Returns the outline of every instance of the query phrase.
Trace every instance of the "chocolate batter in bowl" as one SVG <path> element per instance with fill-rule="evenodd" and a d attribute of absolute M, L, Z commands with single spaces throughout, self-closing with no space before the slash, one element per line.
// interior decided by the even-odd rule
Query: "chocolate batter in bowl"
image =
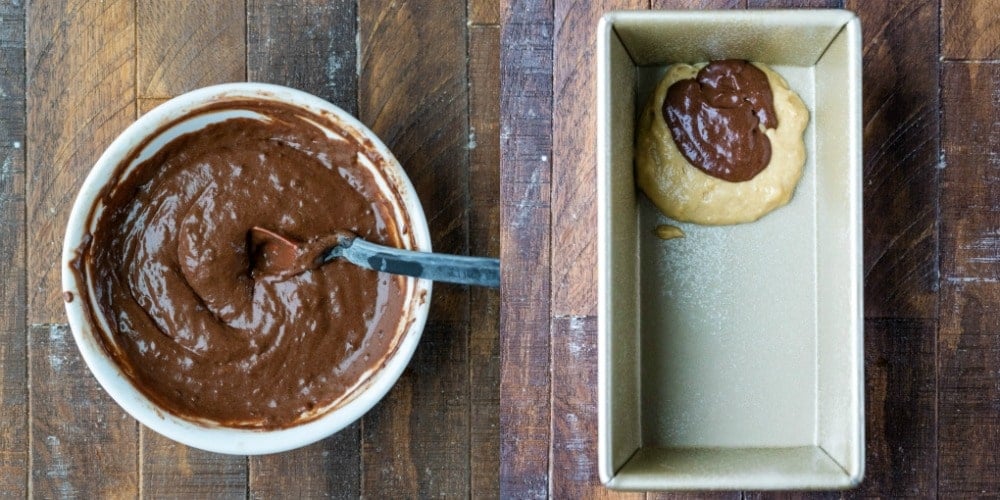
<path fill-rule="evenodd" d="M 338 261 L 290 278 L 255 277 L 247 230 L 259 225 L 300 240 L 345 229 L 387 246 L 430 251 L 429 236 L 422 209 L 402 168 L 374 134 L 340 109 L 306 93 L 265 84 L 227 84 L 198 90 L 169 101 L 138 120 L 111 145 L 88 176 L 71 213 L 64 246 L 63 283 L 71 327 L 83 357 L 101 384 L 124 409 L 146 425 L 177 441 L 211 451 L 240 454 L 277 452 L 315 442 L 356 420 L 388 391 L 412 356 L 425 321 L 430 298 L 430 282 L 369 271 Z"/>

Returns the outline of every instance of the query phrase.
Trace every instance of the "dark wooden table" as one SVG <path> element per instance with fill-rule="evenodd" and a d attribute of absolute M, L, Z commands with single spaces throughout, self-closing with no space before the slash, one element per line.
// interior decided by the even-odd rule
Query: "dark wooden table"
<path fill-rule="evenodd" d="M 748 0 L 460 1 L 247 0 L 243 2 L 148 0 L 0 0 L 0 305 L 0 496 L 83 497 L 457 496 L 578 498 L 609 495 L 595 479 L 596 401 L 594 194 L 594 28 L 601 11 L 622 8 L 744 8 Z M 59 296 L 58 260 L 66 216 L 83 176 L 104 147 L 135 117 L 169 97 L 203 85 L 247 79 L 285 84 L 313 92 L 355 113 L 385 139 L 411 174 L 429 216 L 436 249 L 503 256 L 503 293 L 441 286 L 435 292 L 431 322 L 412 365 L 383 403 L 347 431 L 299 451 L 254 458 L 216 455 L 178 445 L 136 424 L 105 395 L 83 365 L 70 337 Z M 1000 2 L 980 0 L 904 1 L 846 0 L 864 25 L 866 359 L 868 462 L 866 482 L 844 496 L 1000 496 L 1000 138 Z M 749 0 L 750 7 L 841 6 L 842 1 Z M 725 498 L 772 496 L 753 492 L 718 493 Z"/>
<path fill-rule="evenodd" d="M 409 174 L 428 214 L 434 248 L 446 252 L 499 256 L 499 4 L 489 1 L 217 0 L 0 0 L 0 404 L 0 495 L 78 498 L 155 496 L 160 497 L 400 497 L 498 495 L 499 293 L 444 285 L 435 288 L 431 317 L 416 355 L 394 390 L 364 419 L 331 438 L 294 452 L 258 457 L 216 455 L 179 445 L 135 423 L 105 394 L 83 364 L 69 332 L 61 299 L 59 268 L 62 235 L 71 205 L 88 169 L 111 140 L 139 115 L 166 99 L 195 88 L 220 82 L 252 80 L 289 85 L 318 95 L 357 115 L 388 143 Z"/>
<path fill-rule="evenodd" d="M 501 246 L 504 269 L 501 314 L 501 491 L 507 496 L 576 498 L 607 495 L 596 478 L 596 245 L 592 236 L 595 225 L 595 24 L 603 11 L 616 9 L 695 8 L 846 7 L 860 14 L 864 40 L 864 233 L 867 472 L 863 486 L 842 496 L 919 497 L 1000 497 L 1000 2 L 983 0 L 605 0 L 601 2 L 557 0 L 507 0 L 501 18 Z M 720 498 L 772 496 L 751 492 L 719 493 Z M 836 497 L 842 493 L 823 492 L 803 496 Z"/>

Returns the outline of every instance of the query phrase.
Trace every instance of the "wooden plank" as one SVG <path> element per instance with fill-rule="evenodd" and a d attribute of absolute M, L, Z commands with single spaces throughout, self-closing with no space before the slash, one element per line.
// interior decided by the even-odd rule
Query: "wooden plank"
<path fill-rule="evenodd" d="M 501 163 L 501 287 L 500 346 L 501 351 L 500 410 L 500 495 L 507 498 L 545 498 L 549 492 L 550 404 L 550 247 L 550 219 L 553 82 L 553 7 L 550 1 L 506 0 L 502 3 L 500 119 Z"/>
<path fill-rule="evenodd" d="M 997 411 L 1000 400 L 1000 389 L 997 385 L 997 372 L 1000 367 L 1000 344 L 996 335 L 1000 327 L 1000 290 L 995 282 L 977 282 L 944 284 L 941 326 L 939 332 L 940 379 L 939 384 L 939 460 L 938 493 L 943 498 L 971 497 L 996 498 L 1000 493 L 1000 460 L 996 451 L 1000 445 L 1000 415 Z"/>
<path fill-rule="evenodd" d="M 695 492 L 646 492 L 645 498 L 649 500 L 685 500 L 689 499 L 706 500 L 736 500 L 753 497 L 753 494 L 744 494 L 738 491 L 699 491 Z"/>
<path fill-rule="evenodd" d="M 26 316 L 25 239 L 25 88 L 24 29 L 25 13 L 23 5 L 6 2 L 0 4 L 0 255 L 4 256 L 0 271 L 0 304 L 4 304 L 0 314 L 0 491 L 15 497 L 26 497 L 28 480 L 28 432 Z"/>
<path fill-rule="evenodd" d="M 941 190 L 942 303 L 939 335 L 939 446 L 940 466 L 938 492 L 943 496 L 1000 496 L 1000 411 L 1000 386 L 997 381 L 1000 370 L 1000 249 L 1000 158 L 996 153 L 1000 147 L 1000 104 L 995 97 L 1000 85 L 1000 64 L 944 63 L 942 72 L 943 124 L 942 147 L 945 166 Z"/>
<path fill-rule="evenodd" d="M 135 45 L 134 2 L 123 1 L 98 3 L 79 0 L 36 2 L 27 10 L 26 29 L 26 154 L 27 227 L 33 228 L 26 236 L 29 341 L 28 346 L 31 484 L 29 493 L 41 497 L 130 497 L 138 494 L 137 454 L 137 426 L 98 386 L 79 357 L 66 325 L 55 324 L 64 321 L 59 268 L 62 238 L 69 209 L 84 175 L 104 148 L 135 117 L 134 66 Z"/>
<path fill-rule="evenodd" d="M 357 10 L 354 0 L 338 0 L 334 1 L 250 0 L 247 4 L 247 75 L 249 80 L 285 85 L 317 95 L 353 114 L 357 113 Z M 281 454 L 250 457 L 250 496 L 254 498 L 271 498 L 283 496 L 301 498 L 330 497 L 356 497 L 360 495 L 361 469 L 361 423 L 354 423 L 331 437 L 309 446 Z"/>
<path fill-rule="evenodd" d="M 145 427 L 140 427 L 141 473 L 142 478 L 141 495 L 159 498 L 209 498 L 228 499 L 245 498 L 247 489 L 247 458 L 242 456 L 224 455 L 204 451 L 177 443 L 152 431 Z"/>
<path fill-rule="evenodd" d="M 250 476 L 249 497 L 255 499 L 284 498 L 359 498 L 361 472 L 360 465 L 360 425 L 355 423 L 330 437 L 308 446 L 274 455 L 250 456 Z"/>
<path fill-rule="evenodd" d="M 937 403 L 935 353 L 937 322 L 932 320 L 912 319 L 876 319 L 865 322 L 866 348 L 865 359 L 867 460 L 865 478 L 860 488 L 848 492 L 846 496 L 853 498 L 893 497 L 930 498 L 936 495 L 937 460 L 935 414 Z"/>
<path fill-rule="evenodd" d="M 596 469 L 596 320 L 592 314 L 596 313 L 596 248 L 586 230 L 596 224 L 593 186 L 596 181 L 596 119 L 593 108 L 579 104 L 593 98 L 595 81 L 593 29 L 600 15 L 606 10 L 647 8 L 647 1 L 611 1 L 595 8 L 588 3 L 557 1 L 555 5 L 556 28 L 554 78 L 555 97 L 553 137 L 555 154 L 552 170 L 552 245 L 560 251 L 552 253 L 551 345 L 552 395 L 551 490 L 554 496 L 572 498 L 633 496 L 611 492 L 600 485 Z M 745 2 L 688 2 L 659 2 L 656 8 L 715 8 L 744 7 Z M 740 492 L 719 494 L 717 498 L 740 498 Z M 665 498 L 686 498 L 689 494 L 660 494 Z"/>
<path fill-rule="evenodd" d="M 137 50 L 136 54 L 138 99 L 137 117 L 170 98 L 202 86 L 245 79 L 245 29 L 246 17 L 243 5 L 232 2 L 175 2 L 168 0 L 137 0 Z M 181 445 L 140 426 L 140 449 L 141 495 L 180 497 L 242 498 L 247 494 L 248 465 L 246 457 L 216 454 Z"/>
<path fill-rule="evenodd" d="M 142 116 L 161 104 L 165 102 L 170 99 L 164 98 L 141 98 L 137 100 L 137 106 L 138 116 Z"/>
<path fill-rule="evenodd" d="M 130 1 L 91 2 L 83 0 L 61 0 L 33 3 L 27 13 L 27 143 L 27 226 L 32 228 L 27 236 L 28 324 L 65 322 L 60 282 L 61 245 L 69 211 L 84 177 L 103 150 L 135 117 L 135 23 L 134 3 Z"/>
<path fill-rule="evenodd" d="M 472 25 L 498 25 L 500 21 L 500 0 L 468 0 L 468 11 L 469 23 Z"/>
<path fill-rule="evenodd" d="M 947 60 L 997 60 L 1000 56 L 1000 0 L 942 0 L 941 7 L 942 38 L 941 45 L 941 56 Z"/>
<path fill-rule="evenodd" d="M 586 105 L 596 96 L 594 27 L 605 10 L 649 8 L 649 0 L 620 0 L 595 4 L 588 2 L 556 0 L 554 6 L 552 149 L 556 154 L 549 155 L 551 164 L 551 221 L 550 234 L 553 251 L 551 255 L 550 342 L 551 396 L 550 464 L 549 491 L 555 498 L 636 497 L 640 495 L 621 495 L 603 488 L 597 475 L 596 460 L 596 380 L 596 246 L 592 234 L 597 221 L 594 187 L 596 183 L 596 123 L 595 106 Z"/>
<path fill-rule="evenodd" d="M 474 255 L 496 256 L 500 254 L 499 89 L 500 73 L 500 28 L 494 25 L 474 25 L 469 27 L 469 187 L 470 191 L 469 224 L 469 252 Z M 469 376 L 470 398 L 470 491 L 479 498 L 499 498 L 499 383 L 500 377 L 499 322 L 500 296 L 496 290 L 474 287 L 470 291 Z"/>
<path fill-rule="evenodd" d="M 553 317 L 595 315 L 597 306 L 596 243 L 593 232 L 597 224 L 596 203 L 596 106 L 592 105 L 596 91 L 596 75 L 594 30 L 604 10 L 648 8 L 648 0 L 620 0 L 596 5 L 588 1 L 556 0 L 554 6 L 555 29 L 554 58 L 553 150 L 560 154 L 550 155 L 552 167 L 552 246 L 560 250 L 552 253 L 551 312 Z"/>
<path fill-rule="evenodd" d="M 0 255 L 4 255 L 4 262 L 0 269 L 0 304 L 4 304 L 4 310 L 0 314 L 0 491 L 10 492 L 15 496 L 25 496 L 28 459 L 28 435 L 26 318 L 24 190 L 23 124 L 19 141 L 0 141 Z M 10 122 L 23 121 L 23 112 L 19 115 L 7 115 L 0 125 L 0 136 L 11 133 L 11 129 L 19 126 Z"/>
<path fill-rule="evenodd" d="M 746 500 L 770 500 L 774 499 L 787 500 L 832 500 L 841 498 L 840 492 L 819 491 L 815 492 L 801 491 L 781 491 L 779 492 L 747 492 L 743 494 L 742 498 Z"/>
<path fill-rule="evenodd" d="M 10 134 L 17 130 L 12 126 L 20 123 L 21 127 L 19 135 L 23 135 L 23 106 L 25 87 L 25 8 L 23 2 L 8 2 L 0 3 L 0 60 L 3 64 L 0 68 L 0 101 L 7 102 L 22 101 L 22 109 L 18 115 L 12 109 L 10 114 L 5 114 L 3 122 L 0 126 L 0 133 Z M 20 121 L 16 120 L 20 116 Z"/>
<path fill-rule="evenodd" d="M 843 8 L 843 0 L 748 0 L 748 7 L 752 9 L 761 8 Z"/>
<path fill-rule="evenodd" d="M 454 0 L 437 2 L 358 3 L 360 52 L 359 115 L 386 143 L 407 170 L 427 215 L 433 244 L 436 251 L 463 254 L 468 252 L 469 161 L 468 144 L 469 133 L 466 2 Z M 469 297 L 468 288 L 436 284 L 429 319 L 413 361 L 387 398 L 364 418 L 362 495 L 374 497 L 436 496 L 443 493 L 463 497 L 470 495 L 469 418 Z"/>
<path fill-rule="evenodd" d="M 868 2 L 849 0 L 846 6 L 860 15 L 864 41 L 863 76 L 864 148 L 864 229 L 865 315 L 869 318 L 935 318 L 937 313 L 937 281 L 938 271 L 936 218 L 939 157 L 938 34 L 937 3 L 932 1 L 908 2 Z"/>
<path fill-rule="evenodd" d="M 138 444 L 138 424 L 113 401 L 90 374 L 78 352 L 67 324 L 39 324 L 31 325 L 29 338 L 31 385 L 30 408 L 32 429 L 31 433 L 32 495 L 42 498 L 132 498 L 138 495 L 139 482 L 137 470 Z"/>
<path fill-rule="evenodd" d="M 137 0 L 137 61 L 136 86 L 139 97 L 173 97 L 197 88 L 218 83 L 244 80 L 246 76 L 246 12 L 244 2 L 222 1 L 179 2 L 172 0 Z"/>
<path fill-rule="evenodd" d="M 249 0 L 247 6 L 247 62 L 247 75 L 249 80 L 287 85 L 320 96 L 353 114 L 357 113 L 357 10 L 354 0 L 310 0 L 306 1 L 286 0 Z"/>
<path fill-rule="evenodd" d="M 654 9 L 723 9 L 746 8 L 747 4 L 747 0 L 651 0 L 651 7 Z"/>
<path fill-rule="evenodd" d="M 624 494 L 608 490 L 601 485 L 597 470 L 597 410 L 596 397 L 597 375 L 597 350 L 595 340 L 597 333 L 596 316 L 580 317 L 559 317 L 552 320 L 552 450 L 551 493 L 554 498 L 642 498 L 641 494 Z"/>
<path fill-rule="evenodd" d="M 866 481 L 854 496 L 936 496 L 937 454 L 936 367 L 935 346 L 927 344 L 938 313 L 938 246 L 937 227 L 940 139 L 938 57 L 936 53 L 939 26 L 936 2 L 891 3 L 848 1 L 846 5 L 861 17 L 864 45 L 864 202 L 866 351 L 867 463 Z M 885 68 L 906 68 L 905 73 Z"/>

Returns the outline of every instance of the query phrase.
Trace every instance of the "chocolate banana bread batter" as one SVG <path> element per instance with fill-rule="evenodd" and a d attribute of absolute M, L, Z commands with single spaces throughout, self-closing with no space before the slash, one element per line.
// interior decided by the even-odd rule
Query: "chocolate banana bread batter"
<path fill-rule="evenodd" d="M 292 276 L 254 276 L 248 229 L 258 225 L 299 240 L 344 229 L 384 245 L 401 246 L 401 235 L 388 202 L 376 186 L 375 175 L 358 161 L 359 153 L 378 163 L 378 156 L 344 132 L 344 140 L 328 137 L 289 106 L 254 101 L 218 105 L 253 110 L 271 117 L 271 122 L 248 118 L 234 118 L 176 138 L 100 197 L 106 208 L 90 240 L 78 250 L 77 268 L 92 279 L 94 299 L 109 328 L 103 344 L 143 392 L 170 411 L 184 417 L 240 427 L 277 428 L 313 418 L 324 408 L 343 399 L 393 352 L 406 319 L 406 279 L 336 262 Z M 312 114 L 307 118 L 337 130 L 336 125 Z"/>

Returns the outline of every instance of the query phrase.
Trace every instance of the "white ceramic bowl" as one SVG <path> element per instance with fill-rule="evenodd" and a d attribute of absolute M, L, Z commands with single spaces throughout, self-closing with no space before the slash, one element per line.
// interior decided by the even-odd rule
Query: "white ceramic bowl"
<path fill-rule="evenodd" d="M 431 251 L 430 237 L 423 209 L 407 176 L 393 155 L 375 134 L 345 111 L 310 94 L 280 86 L 255 83 L 232 83 L 202 88 L 172 99 L 143 116 L 130 126 L 108 147 L 87 176 L 71 211 L 64 242 L 62 261 L 62 287 L 75 298 L 65 303 L 74 338 L 84 360 L 101 385 L 122 408 L 149 428 L 175 441 L 208 451 L 233 454 L 263 454 L 284 451 L 307 445 L 335 433 L 359 418 L 378 402 L 397 380 L 413 355 L 425 324 L 430 303 L 431 281 L 408 279 L 408 297 L 405 310 L 409 312 L 409 323 L 385 364 L 340 402 L 336 403 L 317 418 L 285 428 L 269 430 L 239 429 L 181 418 L 158 406 L 137 389 L 104 348 L 85 315 L 90 304 L 85 302 L 93 293 L 79 293 L 88 281 L 77 276 L 72 267 L 78 248 L 99 217 L 88 227 L 88 216 L 122 160 L 147 143 L 131 166 L 146 159 L 177 136 L 235 116 L 253 116 L 253 112 L 239 111 L 209 112 L 187 119 L 182 118 L 207 105 L 229 100 L 262 99 L 293 105 L 337 121 L 344 131 L 370 142 L 385 161 L 383 190 L 394 190 L 403 204 L 395 207 L 397 222 L 404 231 L 404 245 L 411 249 Z M 178 121 L 164 130 L 160 129 L 174 121 Z M 158 135 L 146 143 L 152 134 Z M 100 313 L 95 318 L 103 322 Z"/>

